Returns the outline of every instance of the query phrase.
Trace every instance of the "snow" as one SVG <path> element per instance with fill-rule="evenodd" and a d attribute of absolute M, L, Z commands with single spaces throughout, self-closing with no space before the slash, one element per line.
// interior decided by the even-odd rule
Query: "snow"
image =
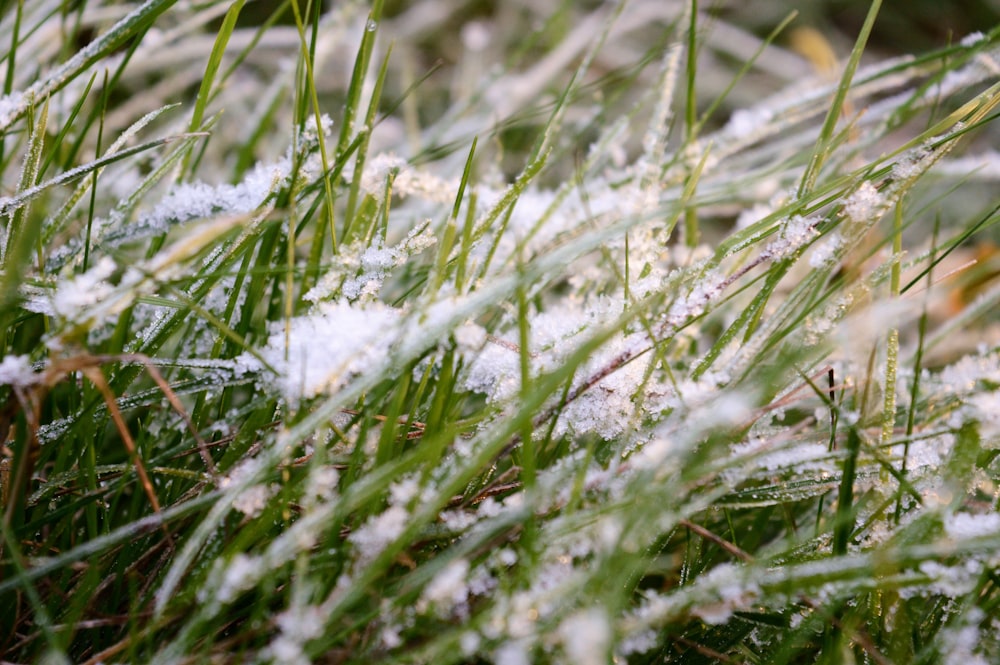
<path fill-rule="evenodd" d="M 410 518 L 409 511 L 399 506 L 392 506 L 384 512 L 369 519 L 364 525 L 353 532 L 347 539 L 356 547 L 358 563 L 364 563 L 369 562 L 375 558 L 391 543 L 402 534 Z"/>
<path fill-rule="evenodd" d="M 885 197 L 868 181 L 864 181 L 858 188 L 843 200 L 843 213 L 850 221 L 858 223 L 875 221 L 883 212 L 887 204 Z"/>
<path fill-rule="evenodd" d="M 399 327 L 400 311 L 380 303 L 356 305 L 340 301 L 319 304 L 314 313 L 290 319 L 286 346 L 285 327 L 281 321 L 271 324 L 269 339 L 260 352 L 265 361 L 278 372 L 277 387 L 291 404 L 325 393 L 332 394 L 344 386 L 353 377 L 361 374 L 388 355 L 402 333 Z M 243 362 L 248 364 L 253 361 L 246 357 Z"/>
<path fill-rule="evenodd" d="M 980 514 L 956 513 L 944 519 L 944 530 L 950 538 L 961 540 L 988 536 L 1000 533 L 1000 514 L 993 513 Z"/>
<path fill-rule="evenodd" d="M 25 387 L 31 385 L 40 379 L 40 375 L 35 373 L 27 355 L 9 355 L 4 357 L 0 363 L 0 385 L 8 385 L 18 387 Z"/>
<path fill-rule="evenodd" d="M 61 283 L 51 297 L 51 306 L 56 315 L 69 322 L 82 323 L 92 317 L 94 306 L 106 300 L 114 292 L 114 288 L 107 280 L 115 271 L 117 267 L 112 259 L 105 256 L 86 272 L 74 278 Z"/>
<path fill-rule="evenodd" d="M 557 631 L 569 662 L 578 665 L 602 665 L 607 662 L 612 633 L 611 626 L 606 613 L 601 608 L 592 608 L 572 614 L 562 621 Z"/>
<path fill-rule="evenodd" d="M 216 599 L 222 603 L 227 603 L 232 601 L 242 592 L 252 587 L 264 571 L 262 561 L 259 557 L 238 553 L 229 561 L 224 570 L 221 581 L 215 595 Z"/>
<path fill-rule="evenodd" d="M 434 577 L 423 590 L 418 606 L 418 610 L 422 607 L 433 606 L 441 616 L 447 616 L 458 607 L 464 605 L 467 601 L 470 591 L 466 581 L 468 576 L 470 567 L 468 561 L 460 558 L 450 562 L 440 571 Z"/>

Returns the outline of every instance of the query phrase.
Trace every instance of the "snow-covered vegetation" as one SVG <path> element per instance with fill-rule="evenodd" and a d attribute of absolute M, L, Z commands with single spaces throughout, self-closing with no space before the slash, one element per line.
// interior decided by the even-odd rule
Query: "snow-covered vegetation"
<path fill-rule="evenodd" d="M 723 8 L 659 0 L 583 3 L 356 2 L 36 1 L 10 4 L 0 23 L 0 42 L 9 45 L 0 108 L 0 515 L 0 651 L 7 662 L 566 663 L 996 662 L 1000 657 L 1000 360 L 998 255 L 991 240 L 997 207 L 1000 29 L 959 37 L 931 51 L 895 57 L 866 49 L 881 3 L 874 2 L 851 43 L 833 45 L 793 13 L 757 35 Z"/>

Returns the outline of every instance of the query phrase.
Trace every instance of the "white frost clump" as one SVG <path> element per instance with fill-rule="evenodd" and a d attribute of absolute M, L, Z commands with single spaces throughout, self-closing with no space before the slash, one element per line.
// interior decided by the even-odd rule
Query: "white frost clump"
<path fill-rule="evenodd" d="M 361 527 L 352 533 L 348 538 L 355 546 L 358 553 L 359 563 L 366 563 L 371 561 L 403 532 L 410 517 L 409 513 L 405 508 L 398 506 L 392 506 L 384 512 L 371 518 Z"/>
<path fill-rule="evenodd" d="M 611 627 L 606 614 L 602 609 L 593 608 L 570 615 L 560 625 L 558 631 L 568 662 L 578 665 L 600 665 L 607 662 L 611 636 Z"/>
<path fill-rule="evenodd" d="M 467 601 L 469 594 L 469 588 L 466 581 L 469 571 L 469 562 L 460 558 L 451 562 L 440 571 L 436 575 L 425 588 L 417 605 L 418 611 L 425 611 L 430 606 L 434 606 L 440 616 L 447 616 L 456 608 L 461 608 Z"/>
<path fill-rule="evenodd" d="M 106 300 L 113 292 L 114 288 L 107 280 L 115 271 L 116 265 L 110 257 L 103 257 L 90 270 L 72 279 L 61 283 L 51 297 L 51 304 L 53 312 L 66 321 L 82 323 L 92 318 L 94 306 Z"/>
<path fill-rule="evenodd" d="M 975 515 L 966 513 L 956 513 L 944 520 L 944 530 L 951 539 L 967 539 L 992 535 L 1000 532 L 1000 514 L 992 513 Z"/>
<path fill-rule="evenodd" d="M 233 508 L 250 517 L 255 517 L 261 514 L 266 506 L 268 499 L 276 492 L 272 487 L 262 484 L 255 484 L 240 492 L 232 501 Z M 256 458 L 248 458 L 236 466 L 224 477 L 220 479 L 219 484 L 220 489 L 225 489 L 243 484 L 256 475 L 262 467 L 262 462 Z"/>
<path fill-rule="evenodd" d="M 274 662 L 291 665 L 307 665 L 311 661 L 305 653 L 303 647 L 307 642 L 318 637 L 323 634 L 325 613 L 322 608 L 314 606 L 292 608 L 276 616 L 276 623 L 281 631 L 270 644 L 267 651 Z"/>
<path fill-rule="evenodd" d="M 869 222 L 880 216 L 886 204 L 885 198 L 869 181 L 864 181 L 858 188 L 844 199 L 843 206 L 843 212 L 848 219 L 854 222 Z"/>
<path fill-rule="evenodd" d="M 304 295 L 305 300 L 315 303 L 328 299 L 339 292 L 341 297 L 351 301 L 362 299 L 369 300 L 374 299 L 393 268 L 403 265 L 409 257 L 419 253 L 438 242 L 429 223 L 413 228 L 399 244 L 391 247 L 384 247 L 381 238 L 376 238 L 373 244 L 363 249 L 357 248 L 353 255 L 348 247 L 341 254 L 337 265 L 323 276 L 316 285 Z"/>
<path fill-rule="evenodd" d="M 319 303 L 314 313 L 291 319 L 286 360 L 286 336 L 283 321 L 272 325 L 268 342 L 261 351 L 262 358 L 278 372 L 278 387 L 290 403 L 339 390 L 353 377 L 370 370 L 375 365 L 382 362 L 399 339 L 399 311 L 378 302 L 360 306 L 341 302 Z"/>
<path fill-rule="evenodd" d="M 9 355 L 4 357 L 0 363 L 0 385 L 9 385 L 19 387 L 27 386 L 33 384 L 39 377 L 33 370 L 27 355 Z"/>
<path fill-rule="evenodd" d="M 773 118 L 773 113 L 770 109 L 758 107 L 746 109 L 738 109 L 732 113 L 728 122 L 723 131 L 734 138 L 745 139 L 754 135 L 767 126 Z"/>
<path fill-rule="evenodd" d="M 819 268 L 836 258 L 836 252 L 844 245 L 844 239 L 838 232 L 831 233 L 814 247 L 809 257 L 809 265 L 814 268 Z"/>
<path fill-rule="evenodd" d="M 762 257 L 771 260 L 778 260 L 792 254 L 801 247 L 805 245 L 819 234 L 814 227 L 818 220 L 813 217 L 804 217 L 797 215 L 788 219 L 782 226 L 778 238 L 770 242 L 763 250 Z"/>
<path fill-rule="evenodd" d="M 943 370 L 940 375 L 940 382 L 949 393 L 963 394 L 975 390 L 979 381 L 984 381 L 994 384 L 1000 384 L 1000 354 L 989 354 L 991 355 L 966 356 Z"/>
<path fill-rule="evenodd" d="M 216 592 L 216 599 L 222 603 L 232 602 L 241 592 L 253 587 L 265 569 L 260 558 L 240 553 L 231 559 L 222 574 L 222 579 Z"/>
<path fill-rule="evenodd" d="M 702 604 L 692 609 L 692 613 L 700 618 L 706 623 L 713 625 L 718 625 L 726 622 L 731 616 L 734 611 L 748 608 L 760 592 L 759 588 L 753 581 L 748 582 L 743 580 L 743 570 L 735 565 L 726 563 L 717 566 L 703 576 L 703 583 L 709 586 L 714 591 L 719 601 L 708 604 Z"/>

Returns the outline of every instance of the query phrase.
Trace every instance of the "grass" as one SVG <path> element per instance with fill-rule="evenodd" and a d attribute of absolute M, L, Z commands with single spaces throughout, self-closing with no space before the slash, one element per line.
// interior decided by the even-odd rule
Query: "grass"
<path fill-rule="evenodd" d="M 824 43 L 788 37 L 803 24 L 793 13 L 754 37 L 712 7 L 651 2 L 552 9 L 469 7 L 430 28 L 416 19 L 449 4 L 279 3 L 66 3 L 53 0 L 8 6 L 0 30 L 8 49 L 0 111 L 0 442 L 0 649 L 5 662 L 709 663 L 989 663 L 1000 657 L 998 394 L 996 199 L 997 29 L 909 56 L 868 55 L 883 10 L 874 2 L 841 66 L 823 70 L 821 53 L 791 54 L 783 44 Z"/>

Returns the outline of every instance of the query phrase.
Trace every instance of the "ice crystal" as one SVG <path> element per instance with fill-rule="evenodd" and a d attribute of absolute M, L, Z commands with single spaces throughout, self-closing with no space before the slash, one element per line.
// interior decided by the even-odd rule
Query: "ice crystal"
<path fill-rule="evenodd" d="M 853 222 L 870 222 L 882 214 L 886 205 L 885 197 L 868 181 L 864 181 L 857 189 L 844 199 L 843 206 L 843 211 L 846 217 Z"/>
<path fill-rule="evenodd" d="M 441 616 L 447 616 L 466 603 L 470 591 L 467 582 L 469 571 L 469 563 L 464 559 L 456 559 L 441 569 L 424 589 L 418 604 L 418 610 L 426 611 L 427 606 L 433 606 Z"/>
<path fill-rule="evenodd" d="M 25 387 L 33 384 L 40 378 L 39 374 L 35 373 L 27 355 L 9 355 L 4 357 L 0 363 L 0 385 L 8 385 L 18 387 Z"/>
<path fill-rule="evenodd" d="M 607 662 L 612 633 L 611 627 L 605 612 L 597 607 L 575 613 L 563 620 L 557 631 L 569 662 L 579 665 L 600 665 Z"/>
<path fill-rule="evenodd" d="M 367 562 L 372 560 L 401 534 L 405 528 L 410 517 L 409 511 L 399 506 L 392 506 L 384 512 L 371 518 L 363 525 L 352 533 L 348 539 L 356 547 L 359 562 Z"/>
<path fill-rule="evenodd" d="M 377 302 L 359 306 L 343 302 L 319 303 L 314 313 L 290 319 L 287 346 L 284 325 L 280 322 L 272 325 L 270 336 L 261 353 L 266 362 L 278 371 L 278 386 L 282 394 L 293 404 L 325 392 L 334 392 L 342 387 L 353 377 L 363 373 L 386 356 L 399 339 L 399 311 Z M 244 358 L 246 363 L 252 364 L 252 359 Z"/>

